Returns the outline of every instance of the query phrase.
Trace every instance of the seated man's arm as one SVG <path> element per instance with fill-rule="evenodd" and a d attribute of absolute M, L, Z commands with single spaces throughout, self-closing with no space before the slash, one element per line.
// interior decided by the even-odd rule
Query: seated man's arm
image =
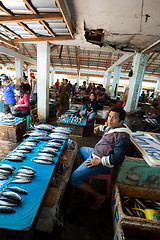
<path fill-rule="evenodd" d="M 102 157 L 102 163 L 103 165 L 108 167 L 112 167 L 117 164 L 120 163 L 122 163 L 125 157 L 126 150 L 130 142 L 129 138 L 120 138 L 116 143 L 114 147 L 114 149 L 113 153 L 112 153 L 108 156 L 106 156 Z"/>

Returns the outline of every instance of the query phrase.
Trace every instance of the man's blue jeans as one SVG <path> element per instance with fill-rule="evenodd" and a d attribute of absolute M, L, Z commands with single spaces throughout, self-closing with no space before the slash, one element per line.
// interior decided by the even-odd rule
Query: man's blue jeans
<path fill-rule="evenodd" d="M 71 179 L 70 177 L 70 182 L 71 184 L 76 186 L 84 184 L 87 181 L 85 180 L 91 177 L 94 176 L 101 174 L 104 174 L 111 171 L 111 168 L 106 167 L 101 164 L 97 166 L 95 166 L 88 168 L 88 167 L 85 162 L 87 159 L 91 159 L 93 158 L 92 155 L 94 149 L 89 147 L 81 147 L 78 153 L 80 156 L 84 161 L 72 174 Z"/>

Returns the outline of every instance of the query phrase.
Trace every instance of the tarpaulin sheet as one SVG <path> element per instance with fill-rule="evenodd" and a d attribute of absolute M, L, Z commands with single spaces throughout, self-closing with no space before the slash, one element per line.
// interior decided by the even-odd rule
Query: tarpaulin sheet
<path fill-rule="evenodd" d="M 9 125 L 16 124 L 22 121 L 23 120 L 25 119 L 17 117 L 16 117 L 15 121 L 11 122 L 7 122 L 7 120 L 5 119 L 0 119 L 0 125 L 6 124 Z"/>
<path fill-rule="evenodd" d="M 32 160 L 41 148 L 42 150 L 48 142 L 46 141 L 40 141 L 34 149 L 29 153 L 25 153 L 27 157 L 21 162 L 12 162 L 5 159 L 0 163 L 3 163 L 12 165 L 16 168 L 12 175 L 8 175 L 8 180 L 0 180 L 0 191 L 4 190 L 8 186 L 17 186 L 22 188 L 26 190 L 28 194 L 25 195 L 18 193 L 22 198 L 22 201 L 16 207 L 12 207 L 15 209 L 15 213 L 0 213 L 0 228 L 10 229 L 15 230 L 22 230 L 27 229 L 28 231 L 31 226 L 36 215 L 50 180 L 56 163 L 57 162 L 65 144 L 65 140 L 62 140 L 62 144 L 60 149 L 57 154 L 54 158 L 55 160 L 53 164 L 49 165 L 45 165 L 36 163 L 30 160 Z M 20 166 L 29 166 L 33 168 L 36 172 L 30 183 L 16 184 L 10 182 L 14 179 L 14 173 L 18 170 Z M 24 141 L 12 152 L 14 152 L 18 147 L 23 145 Z"/>

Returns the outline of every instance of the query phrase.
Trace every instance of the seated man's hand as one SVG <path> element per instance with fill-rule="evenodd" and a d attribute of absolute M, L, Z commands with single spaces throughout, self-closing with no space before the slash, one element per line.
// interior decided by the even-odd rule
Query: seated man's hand
<path fill-rule="evenodd" d="M 90 113 L 89 114 L 88 112 L 87 117 L 89 117 Z"/>
<path fill-rule="evenodd" d="M 99 126 L 98 126 L 94 128 L 94 132 L 95 134 L 99 132 Z"/>
<path fill-rule="evenodd" d="M 95 158 L 93 159 L 89 159 L 85 161 L 85 162 L 89 169 L 91 167 L 100 165 L 102 163 L 101 159 Z"/>

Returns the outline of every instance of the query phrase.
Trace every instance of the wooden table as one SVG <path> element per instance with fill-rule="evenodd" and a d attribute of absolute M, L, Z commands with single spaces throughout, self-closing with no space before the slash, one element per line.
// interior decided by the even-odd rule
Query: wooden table
<path fill-rule="evenodd" d="M 0 124 L 0 139 L 5 140 L 9 140 L 14 142 L 18 142 L 22 140 L 24 133 L 25 135 L 26 129 L 26 121 L 25 119 L 15 124 Z"/>
<path fill-rule="evenodd" d="M 70 135 L 74 135 L 82 137 L 84 136 L 84 130 L 86 126 L 85 124 L 85 126 L 83 125 L 72 124 L 66 123 L 62 122 L 64 123 L 60 122 L 58 122 L 58 126 L 61 127 L 67 127 L 72 128 L 72 134 Z"/>

